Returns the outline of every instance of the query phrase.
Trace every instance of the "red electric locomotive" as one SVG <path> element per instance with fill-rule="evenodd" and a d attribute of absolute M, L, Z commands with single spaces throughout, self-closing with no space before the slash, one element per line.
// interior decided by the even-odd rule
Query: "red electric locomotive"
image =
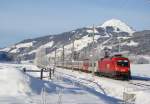
<path fill-rule="evenodd" d="M 98 63 L 98 70 L 99 74 L 112 77 L 116 78 L 120 78 L 131 79 L 130 67 L 130 63 L 129 59 L 124 57 L 121 55 L 115 55 L 111 57 L 106 57 L 99 60 Z"/>
<path fill-rule="evenodd" d="M 94 67 L 93 68 L 92 63 L 90 59 L 85 59 L 82 61 L 74 61 L 72 64 L 69 60 L 69 62 L 65 62 L 63 66 L 64 67 L 69 68 L 67 69 L 71 69 L 73 66 L 73 69 L 78 69 L 85 72 L 90 72 L 94 71 L 97 75 L 98 74 L 106 76 L 113 77 L 117 79 L 124 78 L 122 79 L 127 79 L 127 80 L 131 79 L 130 67 L 130 63 L 129 59 L 124 57 L 120 54 L 112 56 L 110 56 L 106 54 L 104 58 L 102 58 L 94 63 Z M 60 66 L 61 68 L 61 65 Z"/>

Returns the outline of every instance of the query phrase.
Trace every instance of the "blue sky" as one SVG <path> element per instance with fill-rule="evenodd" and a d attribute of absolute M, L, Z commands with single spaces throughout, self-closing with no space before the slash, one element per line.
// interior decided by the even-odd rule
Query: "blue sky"
<path fill-rule="evenodd" d="M 123 21 L 132 27 L 137 30 L 141 30 L 150 29 L 150 0 L 0 0 L 0 35 L 1 39 L 0 43 L 0 47 L 4 47 L 20 41 L 24 39 L 37 37 L 51 34 L 55 34 L 67 31 L 86 26 L 89 26 L 93 24 L 98 25 L 100 25 L 105 21 L 112 18 L 116 18 L 121 20 Z"/>

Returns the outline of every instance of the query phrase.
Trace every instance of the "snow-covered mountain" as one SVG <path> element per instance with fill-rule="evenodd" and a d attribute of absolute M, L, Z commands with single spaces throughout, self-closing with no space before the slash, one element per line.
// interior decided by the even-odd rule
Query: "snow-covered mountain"
<path fill-rule="evenodd" d="M 104 28 L 105 28 L 109 26 L 114 28 L 116 31 L 117 33 L 117 31 L 121 31 L 131 33 L 131 34 L 135 32 L 132 28 L 131 30 L 131 27 L 130 27 L 125 23 L 120 20 L 116 19 L 113 19 L 109 20 L 105 22 L 100 26 Z"/>
<path fill-rule="evenodd" d="M 64 50 L 65 57 L 69 59 L 70 56 L 72 52 L 73 40 L 74 42 L 74 50 L 77 56 L 81 58 L 88 56 L 88 57 L 91 55 L 92 51 L 93 43 L 92 45 L 93 39 L 93 27 L 84 27 L 78 29 L 56 35 L 50 35 L 36 38 L 32 39 L 27 39 L 20 42 L 12 46 L 1 49 L 1 51 L 6 51 L 12 54 L 16 58 L 20 57 L 23 60 L 30 60 L 34 59 L 35 55 L 39 48 L 44 47 L 46 50 L 46 54 L 50 57 L 54 57 L 55 50 L 57 47 L 57 57 L 62 57 L 63 51 L 63 45 L 65 52 Z M 113 19 L 112 19 L 105 22 L 100 26 L 95 26 L 94 31 L 94 42 L 95 54 L 98 55 L 97 58 L 99 57 L 101 51 L 107 47 L 107 48 L 111 49 L 111 52 L 118 52 L 118 50 L 129 53 L 128 56 L 129 54 L 144 55 L 150 55 L 150 50 L 149 46 L 150 42 L 150 31 L 148 30 L 136 32 L 131 28 L 123 22 L 121 20 Z M 120 46 L 120 49 L 117 48 Z"/>

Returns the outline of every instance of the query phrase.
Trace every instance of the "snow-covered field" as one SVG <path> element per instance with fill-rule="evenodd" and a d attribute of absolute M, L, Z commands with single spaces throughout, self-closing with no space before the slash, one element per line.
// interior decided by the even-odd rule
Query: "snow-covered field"
<path fill-rule="evenodd" d="M 103 77 L 92 76 L 91 74 L 69 70 L 58 68 L 56 68 L 55 74 L 52 78 L 52 80 L 45 78 L 44 80 L 40 80 L 39 77 L 40 77 L 40 73 L 36 72 L 32 73 L 25 73 L 21 70 L 24 66 L 27 70 L 33 69 L 31 70 L 38 70 L 40 69 L 33 65 L 17 64 L 7 64 L 1 63 L 0 66 L 0 104 L 121 104 L 123 101 L 123 93 L 135 94 L 133 101 L 136 104 L 150 104 L 150 99 L 147 97 L 150 96 L 150 64 L 144 65 L 131 65 L 131 69 L 133 78 L 133 80 L 129 81 L 125 81 L 115 80 Z M 43 75 L 48 76 L 46 72 Z"/>

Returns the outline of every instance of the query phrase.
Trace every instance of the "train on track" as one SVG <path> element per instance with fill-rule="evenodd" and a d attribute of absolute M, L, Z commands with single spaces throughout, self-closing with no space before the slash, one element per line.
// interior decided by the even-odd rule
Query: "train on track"
<path fill-rule="evenodd" d="M 97 61 L 96 60 L 93 64 L 92 61 L 88 59 L 84 59 L 83 61 L 69 61 L 59 62 L 57 66 L 60 67 L 66 68 L 69 69 L 78 70 L 86 72 L 90 72 L 94 71 L 95 74 L 99 75 L 106 76 L 117 79 L 127 79 L 127 80 L 131 79 L 130 63 L 129 59 L 124 57 L 120 54 L 116 54 L 118 55 L 114 55 L 110 57 L 106 57 L 102 58 Z"/>

